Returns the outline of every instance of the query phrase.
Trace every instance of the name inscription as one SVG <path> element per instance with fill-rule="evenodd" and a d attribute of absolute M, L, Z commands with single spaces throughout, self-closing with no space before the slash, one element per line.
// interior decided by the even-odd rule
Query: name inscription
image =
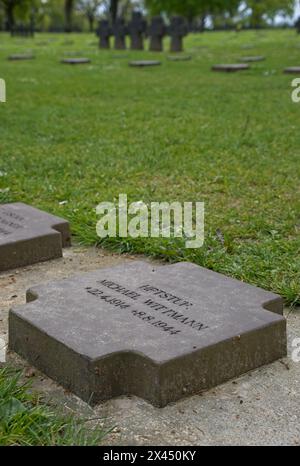
<path fill-rule="evenodd" d="M 153 326 L 158 328 L 171 335 L 176 335 L 182 332 L 181 326 L 192 329 L 198 332 L 209 328 L 207 325 L 190 317 L 187 312 L 192 308 L 193 303 L 160 289 L 147 284 L 138 287 L 137 291 L 131 290 L 115 282 L 106 279 L 97 281 L 98 288 L 90 287 L 85 288 L 88 293 L 93 295 L 110 305 L 116 308 L 129 311 L 134 316 Z M 134 304 L 135 302 L 146 306 L 146 311 L 139 311 Z M 120 295 L 120 297 L 115 297 L 106 290 L 110 290 Z M 153 297 L 159 298 L 167 304 L 162 304 L 154 300 Z M 144 296 L 148 294 L 152 297 Z M 178 309 L 174 309 L 177 305 Z"/>
<path fill-rule="evenodd" d="M 1 209 L 0 212 L 0 235 L 6 236 L 12 234 L 13 232 L 23 228 L 22 221 L 23 223 L 25 219 L 20 215 L 14 212 L 9 210 Z"/>

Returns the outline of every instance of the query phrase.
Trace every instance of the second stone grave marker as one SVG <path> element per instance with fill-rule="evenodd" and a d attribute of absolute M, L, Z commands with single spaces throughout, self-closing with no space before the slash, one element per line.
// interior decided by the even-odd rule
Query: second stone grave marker
<path fill-rule="evenodd" d="M 0 271 L 27 265 L 46 260 L 57 258 L 62 256 L 62 247 L 70 246 L 71 242 L 69 226 L 68 222 L 61 218 L 52 215 L 22 203 L 13 203 L 11 204 L 0 204 Z"/>

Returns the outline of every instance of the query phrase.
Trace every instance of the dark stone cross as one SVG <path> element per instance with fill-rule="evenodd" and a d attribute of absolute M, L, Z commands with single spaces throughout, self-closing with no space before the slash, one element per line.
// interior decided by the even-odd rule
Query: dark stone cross
<path fill-rule="evenodd" d="M 34 37 L 34 25 L 32 21 L 29 25 L 20 24 L 16 26 L 15 25 L 11 31 L 11 35 L 13 36 L 30 37 Z"/>
<path fill-rule="evenodd" d="M 123 18 L 118 18 L 113 26 L 114 42 L 114 48 L 117 50 L 122 50 L 126 49 L 126 36 L 128 32 L 127 27 Z"/>
<path fill-rule="evenodd" d="M 165 36 L 166 32 L 166 28 L 163 19 L 159 16 L 154 16 L 151 21 L 151 23 L 149 27 L 150 43 L 150 50 L 153 51 L 162 51 L 163 49 L 163 37 Z"/>
<path fill-rule="evenodd" d="M 171 18 L 171 23 L 169 27 L 169 34 L 171 37 L 171 52 L 179 52 L 183 51 L 183 38 L 187 35 L 188 31 L 185 22 L 184 18 L 180 16 L 175 16 Z"/>
<path fill-rule="evenodd" d="M 143 50 L 144 48 L 143 41 L 144 35 L 146 32 L 147 26 L 146 22 L 143 18 L 142 14 L 139 12 L 133 12 L 131 21 L 129 22 L 128 26 L 128 30 L 130 35 L 131 41 L 131 47 L 129 47 L 133 50 Z"/>
<path fill-rule="evenodd" d="M 112 34 L 112 30 L 110 26 L 110 24 L 108 20 L 100 20 L 99 25 L 98 31 L 97 33 L 99 37 L 99 47 L 102 49 L 109 49 L 110 47 L 110 37 Z"/>

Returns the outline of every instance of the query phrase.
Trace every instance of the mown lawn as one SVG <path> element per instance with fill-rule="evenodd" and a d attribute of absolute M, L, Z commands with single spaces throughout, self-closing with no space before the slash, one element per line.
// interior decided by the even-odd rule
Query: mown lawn
<path fill-rule="evenodd" d="M 185 50 L 194 57 L 190 62 L 172 62 L 167 59 L 168 53 L 98 51 L 95 37 L 91 35 L 72 35 L 67 37 L 68 44 L 64 35 L 38 35 L 33 39 L 20 40 L 0 34 L 0 77 L 7 81 L 7 103 L 0 106 L 0 202 L 23 201 L 67 218 L 71 221 L 76 240 L 88 244 L 97 244 L 95 206 L 102 201 L 112 201 L 121 193 L 127 193 L 129 201 L 206 201 L 205 247 L 195 250 L 185 249 L 183 240 L 149 239 L 118 239 L 104 241 L 104 245 L 122 251 L 133 251 L 161 257 L 171 261 L 189 260 L 209 268 L 280 293 L 289 304 L 300 304 L 300 154 L 299 119 L 300 105 L 291 101 L 291 76 L 282 74 L 283 67 L 300 65 L 300 38 L 293 30 L 278 31 L 209 33 L 188 36 Z M 221 62 L 236 62 L 243 55 L 266 55 L 267 61 L 253 64 L 251 70 L 236 74 L 212 73 L 209 66 Z M 161 57 L 163 65 L 152 69 L 136 69 L 127 67 L 130 58 L 154 58 Z M 75 67 L 59 64 L 61 57 L 76 53 L 92 58 L 92 64 Z M 7 62 L 7 54 L 33 50 L 37 60 L 25 62 Z"/>
<path fill-rule="evenodd" d="M 36 395 L 29 392 L 29 384 L 22 381 L 22 374 L 14 369 L 6 367 L 7 368 L 0 368 L 0 446 L 43 446 L 56 445 L 60 446 L 73 445 L 99 445 L 104 437 L 109 431 L 96 426 L 92 429 L 88 419 L 79 419 L 72 416 L 67 416 L 60 413 L 58 409 L 51 408 L 43 403 L 39 399 Z"/>

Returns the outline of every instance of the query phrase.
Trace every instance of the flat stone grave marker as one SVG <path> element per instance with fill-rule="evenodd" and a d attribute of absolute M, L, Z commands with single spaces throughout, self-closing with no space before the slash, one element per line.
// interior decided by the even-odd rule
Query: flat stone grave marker
<path fill-rule="evenodd" d="M 139 61 L 132 61 L 128 64 L 132 67 L 148 67 L 161 65 L 161 63 L 160 61 L 152 60 L 141 60 Z"/>
<path fill-rule="evenodd" d="M 172 56 L 168 56 L 168 59 L 171 61 L 189 61 L 193 58 L 189 55 L 185 55 L 181 56 L 179 55 L 176 55 Z"/>
<path fill-rule="evenodd" d="M 71 245 L 69 223 L 63 219 L 47 213 L 22 203 L 12 203 L 10 204 L 0 204 L 0 271 L 28 265 L 38 262 L 58 258 L 62 256 L 62 248 Z"/>
<path fill-rule="evenodd" d="M 213 71 L 226 72 L 236 72 L 249 69 L 251 67 L 247 64 L 220 64 L 218 65 L 211 66 Z"/>
<path fill-rule="evenodd" d="M 25 54 L 15 54 L 8 56 L 8 60 L 13 61 L 30 60 L 35 58 L 36 57 L 32 54 L 28 53 L 23 53 Z"/>
<path fill-rule="evenodd" d="M 293 67 L 289 67 L 284 69 L 284 73 L 287 74 L 300 74 L 300 66 L 295 66 Z"/>
<path fill-rule="evenodd" d="M 74 58 L 66 58 L 61 60 L 61 63 L 74 65 L 83 64 L 91 63 L 91 60 L 87 58 L 76 58 L 72 57 Z"/>
<path fill-rule="evenodd" d="M 283 303 L 279 296 L 190 263 L 180 263 L 168 266 L 157 266 L 142 262 L 132 262 L 31 288 L 27 292 L 27 304 L 13 308 L 9 315 L 9 347 L 35 366 L 86 401 L 92 404 L 122 395 L 137 395 L 160 407 L 184 397 L 214 386 L 286 355 L 286 321 L 282 315 Z"/>
<path fill-rule="evenodd" d="M 242 57 L 240 60 L 244 62 L 258 62 L 263 61 L 265 60 L 265 56 L 245 56 L 247 57 Z"/>

